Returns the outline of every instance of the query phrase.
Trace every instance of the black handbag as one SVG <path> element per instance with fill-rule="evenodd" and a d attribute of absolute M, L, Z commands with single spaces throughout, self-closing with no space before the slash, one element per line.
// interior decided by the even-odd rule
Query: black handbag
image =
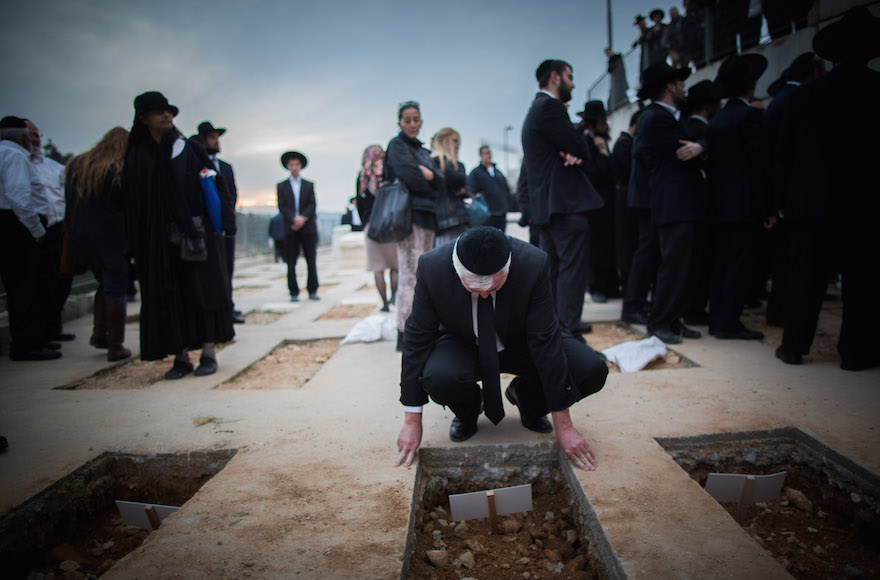
<path fill-rule="evenodd" d="M 384 183 L 380 186 L 371 212 L 369 228 L 367 235 L 370 239 L 380 243 L 398 242 L 411 234 L 412 228 L 411 202 L 409 193 L 404 184 L 396 179 L 394 182 Z"/>
<path fill-rule="evenodd" d="M 179 231 L 176 225 L 172 227 L 169 236 L 169 241 L 173 244 L 180 246 L 180 260 L 190 262 L 203 262 L 207 260 L 208 254 L 206 240 L 206 234 L 203 221 L 200 215 L 191 217 L 193 227 L 196 232 L 196 237 L 189 236 Z"/>

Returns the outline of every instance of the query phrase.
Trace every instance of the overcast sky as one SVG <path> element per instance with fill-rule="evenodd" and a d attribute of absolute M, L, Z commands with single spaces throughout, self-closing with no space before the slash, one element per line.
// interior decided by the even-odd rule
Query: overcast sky
<path fill-rule="evenodd" d="M 125 0 L 4 0 L 0 22 L 0 114 L 31 118 L 62 152 L 83 152 L 115 125 L 131 128 L 134 96 L 148 90 L 160 90 L 180 111 L 175 125 L 189 136 L 204 119 L 229 130 L 221 139 L 222 157 L 234 166 L 241 205 L 275 204 L 275 184 L 287 176 L 278 159 L 288 148 L 302 151 L 311 161 L 302 175 L 316 182 L 319 211 L 341 211 L 352 194 L 362 151 L 370 143 L 385 145 L 397 132 L 397 103 L 411 99 L 421 102 L 424 122 L 420 137 L 425 142 L 444 125 L 453 127 L 462 135 L 462 159 L 469 171 L 478 161 L 477 149 L 483 141 L 498 147 L 494 156 L 499 168 L 504 169 L 504 127 L 510 125 L 510 168 L 519 168 L 521 123 L 537 89 L 533 70 L 544 58 L 561 58 L 573 64 L 576 85 L 571 111 L 582 110 L 587 87 L 605 70 L 606 13 L 604 0 L 411 1 L 393 0 L 252 1 Z M 669 5 L 650 0 L 612 0 L 614 48 L 624 52 L 635 38 L 633 15 L 658 6 L 668 11 Z"/>

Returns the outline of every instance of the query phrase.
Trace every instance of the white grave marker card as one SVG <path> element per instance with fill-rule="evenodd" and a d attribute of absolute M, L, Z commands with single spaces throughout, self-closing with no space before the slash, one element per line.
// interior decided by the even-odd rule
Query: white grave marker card
<path fill-rule="evenodd" d="M 741 500 L 744 487 L 747 477 L 755 477 L 755 486 L 752 501 L 757 502 L 770 501 L 778 497 L 784 483 L 786 472 L 781 472 L 770 475 L 758 475 L 710 473 L 707 478 L 705 489 L 717 502 L 737 502 Z"/>
<path fill-rule="evenodd" d="M 458 521 L 489 517 L 490 513 L 486 490 L 463 494 L 454 494 L 449 496 L 452 521 Z M 532 490 L 529 484 L 493 490 L 497 516 L 513 513 L 532 511 Z"/>

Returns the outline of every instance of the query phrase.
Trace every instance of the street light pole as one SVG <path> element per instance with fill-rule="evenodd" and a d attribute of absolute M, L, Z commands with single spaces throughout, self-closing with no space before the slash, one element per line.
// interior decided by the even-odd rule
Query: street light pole
<path fill-rule="evenodd" d="M 608 48 L 613 51 L 612 30 L 612 17 L 611 0 L 606 0 L 607 24 Z"/>
<path fill-rule="evenodd" d="M 509 177 L 510 173 L 508 159 L 508 132 L 513 131 L 513 126 L 508 125 L 504 127 L 503 140 L 504 144 L 505 164 L 505 175 Z"/>

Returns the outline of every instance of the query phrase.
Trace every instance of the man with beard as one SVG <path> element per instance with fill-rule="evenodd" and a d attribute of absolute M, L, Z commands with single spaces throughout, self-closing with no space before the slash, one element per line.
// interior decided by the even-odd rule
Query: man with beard
<path fill-rule="evenodd" d="M 581 166 L 587 155 L 586 143 L 569 118 L 565 104 L 569 102 L 574 85 L 572 67 L 562 60 L 546 60 L 539 65 L 536 75 L 540 88 L 524 121 L 522 132 L 524 163 L 528 175 L 529 207 L 532 224 L 539 227 L 540 248 L 549 254 L 550 274 L 557 313 L 562 327 L 582 340 L 583 331 L 581 317 L 589 273 L 589 229 L 588 212 L 603 207 L 603 201 L 584 173 Z"/>
<path fill-rule="evenodd" d="M 216 156 L 221 150 L 219 138 L 226 132 L 226 128 L 215 128 L 210 121 L 205 121 L 198 126 L 198 133 L 192 138 L 204 145 L 214 166 L 220 177 L 226 191 L 226 202 L 231 204 L 231 215 L 235 216 L 235 208 L 237 201 L 237 188 L 235 182 L 234 173 L 231 165 Z M 232 281 L 235 256 L 235 236 L 236 230 L 234 221 L 230 224 L 224 224 L 226 235 L 226 259 L 230 285 L 230 302 L 232 302 Z M 240 324 L 245 322 L 241 312 L 235 308 L 234 303 L 232 303 L 233 311 L 232 322 Z"/>
<path fill-rule="evenodd" d="M 637 132 L 633 146 L 634 180 L 647 190 L 650 199 L 651 225 L 656 229 L 655 240 L 640 235 L 640 245 L 634 258 L 630 286 L 636 276 L 646 277 L 638 271 L 653 263 L 653 254 L 659 249 L 660 258 L 654 294 L 654 304 L 647 321 L 647 331 L 667 343 L 680 343 L 682 338 L 699 338 L 702 334 L 685 326 L 680 320 L 687 301 L 694 248 L 696 223 L 705 218 L 705 182 L 700 170 L 699 158 L 705 150 L 705 144 L 691 140 L 680 118 L 680 108 L 685 102 L 684 80 L 690 75 L 690 69 L 674 69 L 665 63 L 658 63 L 646 69 L 639 97 L 653 100 L 639 119 Z"/>
<path fill-rule="evenodd" d="M 614 219 L 616 187 L 611 163 L 609 142 L 610 138 L 606 112 L 601 101 L 595 100 L 586 102 L 583 111 L 577 114 L 583 119 L 578 128 L 584 137 L 588 153 L 583 165 L 585 171 L 589 179 L 603 199 L 604 207 L 590 212 L 590 258 L 592 266 L 592 278 L 590 282 L 590 291 L 593 302 L 605 303 L 609 297 L 618 297 L 620 293 L 615 257 Z"/>

